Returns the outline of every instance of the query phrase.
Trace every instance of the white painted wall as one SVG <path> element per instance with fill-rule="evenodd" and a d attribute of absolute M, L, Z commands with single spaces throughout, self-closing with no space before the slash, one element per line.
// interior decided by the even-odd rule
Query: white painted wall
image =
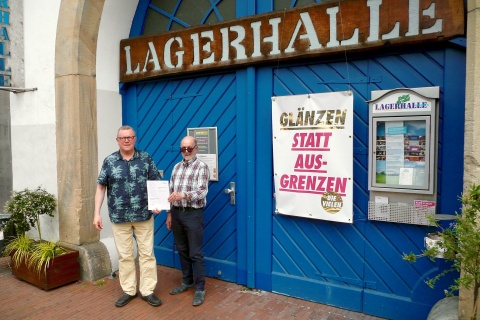
<path fill-rule="evenodd" d="M 56 140 L 55 115 L 55 47 L 57 23 L 60 5 L 60 0 L 50 0 L 47 6 L 43 1 L 33 0 L 23 0 L 23 35 L 12 33 L 11 41 L 24 41 L 24 65 L 17 63 L 12 66 L 12 74 L 24 72 L 24 87 L 29 88 L 37 88 L 38 90 L 30 92 L 11 94 L 11 122 L 13 189 L 35 188 L 41 185 L 49 192 L 57 195 Z M 59 233 L 58 214 L 53 218 L 41 216 L 42 230 L 42 237 L 47 240 L 59 240 Z M 18 19 L 15 11 L 11 12 L 12 19 Z M 37 237 L 37 231 L 30 231 L 31 236 Z"/>
<path fill-rule="evenodd" d="M 119 93 L 119 44 L 121 39 L 128 38 L 133 17 L 139 0 L 106 0 L 104 6 L 101 19 L 97 47 L 96 65 L 97 83 L 97 116 L 98 138 L 98 158 L 99 172 L 105 157 L 119 149 L 116 140 L 115 140 L 118 128 L 122 125 L 122 105 L 121 96 Z M 101 212 L 104 228 L 101 232 L 101 240 L 106 246 L 110 254 L 112 265 L 112 271 L 118 270 L 118 256 L 114 244 L 112 231 L 105 198 Z"/>
<path fill-rule="evenodd" d="M 14 17 L 15 12 L 11 12 L 11 19 L 22 18 L 24 33 L 12 34 L 11 42 L 24 43 L 16 49 L 19 54 L 24 49 L 24 63 L 17 61 L 12 67 L 12 74 L 23 74 L 24 86 L 28 88 L 37 88 L 36 91 L 15 94 L 11 93 L 11 125 L 13 176 L 13 189 L 35 188 L 40 185 L 46 188 L 51 193 L 57 195 L 57 175 L 55 99 L 55 45 L 59 11 L 61 0 L 49 0 L 47 6 L 43 1 L 33 0 L 23 0 L 23 17 Z M 119 148 L 115 139 L 118 128 L 122 125 L 122 105 L 119 90 L 119 41 L 128 37 L 138 0 L 106 0 L 101 19 L 97 47 L 96 73 L 97 85 L 98 153 L 99 170 L 105 157 Z M 112 236 L 112 230 L 105 202 L 102 208 L 102 217 L 105 227 L 101 234 L 102 241 L 109 250 L 112 261 L 112 270 L 118 270 L 118 260 Z M 59 237 L 58 214 L 54 218 L 42 217 L 42 235 L 44 239 L 57 241 Z M 37 233 L 34 229 L 29 235 L 36 237 Z M 98 172 L 91 173 L 97 177 Z"/>

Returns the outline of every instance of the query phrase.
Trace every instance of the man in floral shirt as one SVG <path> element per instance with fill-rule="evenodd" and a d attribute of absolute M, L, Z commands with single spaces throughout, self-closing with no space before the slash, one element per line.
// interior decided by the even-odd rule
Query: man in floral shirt
<path fill-rule="evenodd" d="M 153 306 L 160 306 L 162 302 L 154 293 L 157 282 L 157 268 L 153 248 L 154 230 L 154 220 L 152 214 L 148 209 L 147 180 L 160 180 L 160 175 L 153 160 L 148 153 L 135 149 L 136 137 L 133 128 L 123 125 L 118 131 L 116 139 L 120 149 L 105 158 L 97 182 L 97 187 L 95 197 L 95 207 L 93 224 L 99 232 L 103 227 L 100 210 L 107 190 L 108 210 L 116 246 L 119 257 L 119 277 L 121 286 L 124 293 L 114 304 L 118 307 L 124 306 L 131 300 L 137 296 L 137 283 L 134 256 L 134 233 L 138 247 L 140 270 L 140 283 L 139 290 L 143 299 Z"/>

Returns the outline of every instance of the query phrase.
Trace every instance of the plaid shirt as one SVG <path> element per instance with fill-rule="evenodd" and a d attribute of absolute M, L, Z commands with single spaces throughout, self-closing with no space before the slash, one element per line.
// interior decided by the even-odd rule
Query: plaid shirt
<path fill-rule="evenodd" d="M 203 162 L 195 157 L 187 161 L 181 161 L 174 166 L 170 180 L 170 193 L 175 192 L 179 193 L 183 192 L 187 194 L 191 201 L 184 199 L 180 201 L 176 201 L 172 203 L 173 206 L 186 207 L 203 208 L 206 204 L 206 196 L 208 192 L 209 170 L 207 165 Z"/>
<path fill-rule="evenodd" d="M 160 180 L 160 176 L 156 166 L 153 160 L 147 152 L 135 150 L 133 157 L 129 160 L 124 160 L 119 151 L 113 153 L 105 158 L 98 178 L 97 183 L 107 187 L 108 208 L 110 219 L 112 223 L 132 222 L 139 222 L 149 220 L 152 214 L 148 209 L 147 180 Z"/>

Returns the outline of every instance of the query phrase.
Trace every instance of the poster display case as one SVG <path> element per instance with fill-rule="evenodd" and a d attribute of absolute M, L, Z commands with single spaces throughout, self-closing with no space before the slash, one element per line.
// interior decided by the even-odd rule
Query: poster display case
<path fill-rule="evenodd" d="M 199 128 L 187 128 L 187 135 L 194 137 L 196 139 L 198 148 L 197 154 L 197 158 L 204 162 L 208 165 L 210 176 L 210 181 L 219 181 L 218 156 L 218 146 L 217 127 L 201 127 Z"/>
<path fill-rule="evenodd" d="M 373 100 L 369 101 L 369 119 L 370 123 L 369 132 L 369 169 L 368 184 L 370 192 L 369 213 L 369 219 L 393 222 L 429 225 L 427 216 L 435 214 L 436 200 L 437 152 L 437 113 L 439 101 L 439 87 L 426 87 L 428 88 L 398 89 L 372 92 Z"/>

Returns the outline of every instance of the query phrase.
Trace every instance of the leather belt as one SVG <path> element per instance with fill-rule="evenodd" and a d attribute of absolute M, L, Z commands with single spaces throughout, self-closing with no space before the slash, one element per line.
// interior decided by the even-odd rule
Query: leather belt
<path fill-rule="evenodd" d="M 202 208 L 186 207 L 181 207 L 173 206 L 173 208 L 179 211 L 192 211 L 201 209 Z"/>

